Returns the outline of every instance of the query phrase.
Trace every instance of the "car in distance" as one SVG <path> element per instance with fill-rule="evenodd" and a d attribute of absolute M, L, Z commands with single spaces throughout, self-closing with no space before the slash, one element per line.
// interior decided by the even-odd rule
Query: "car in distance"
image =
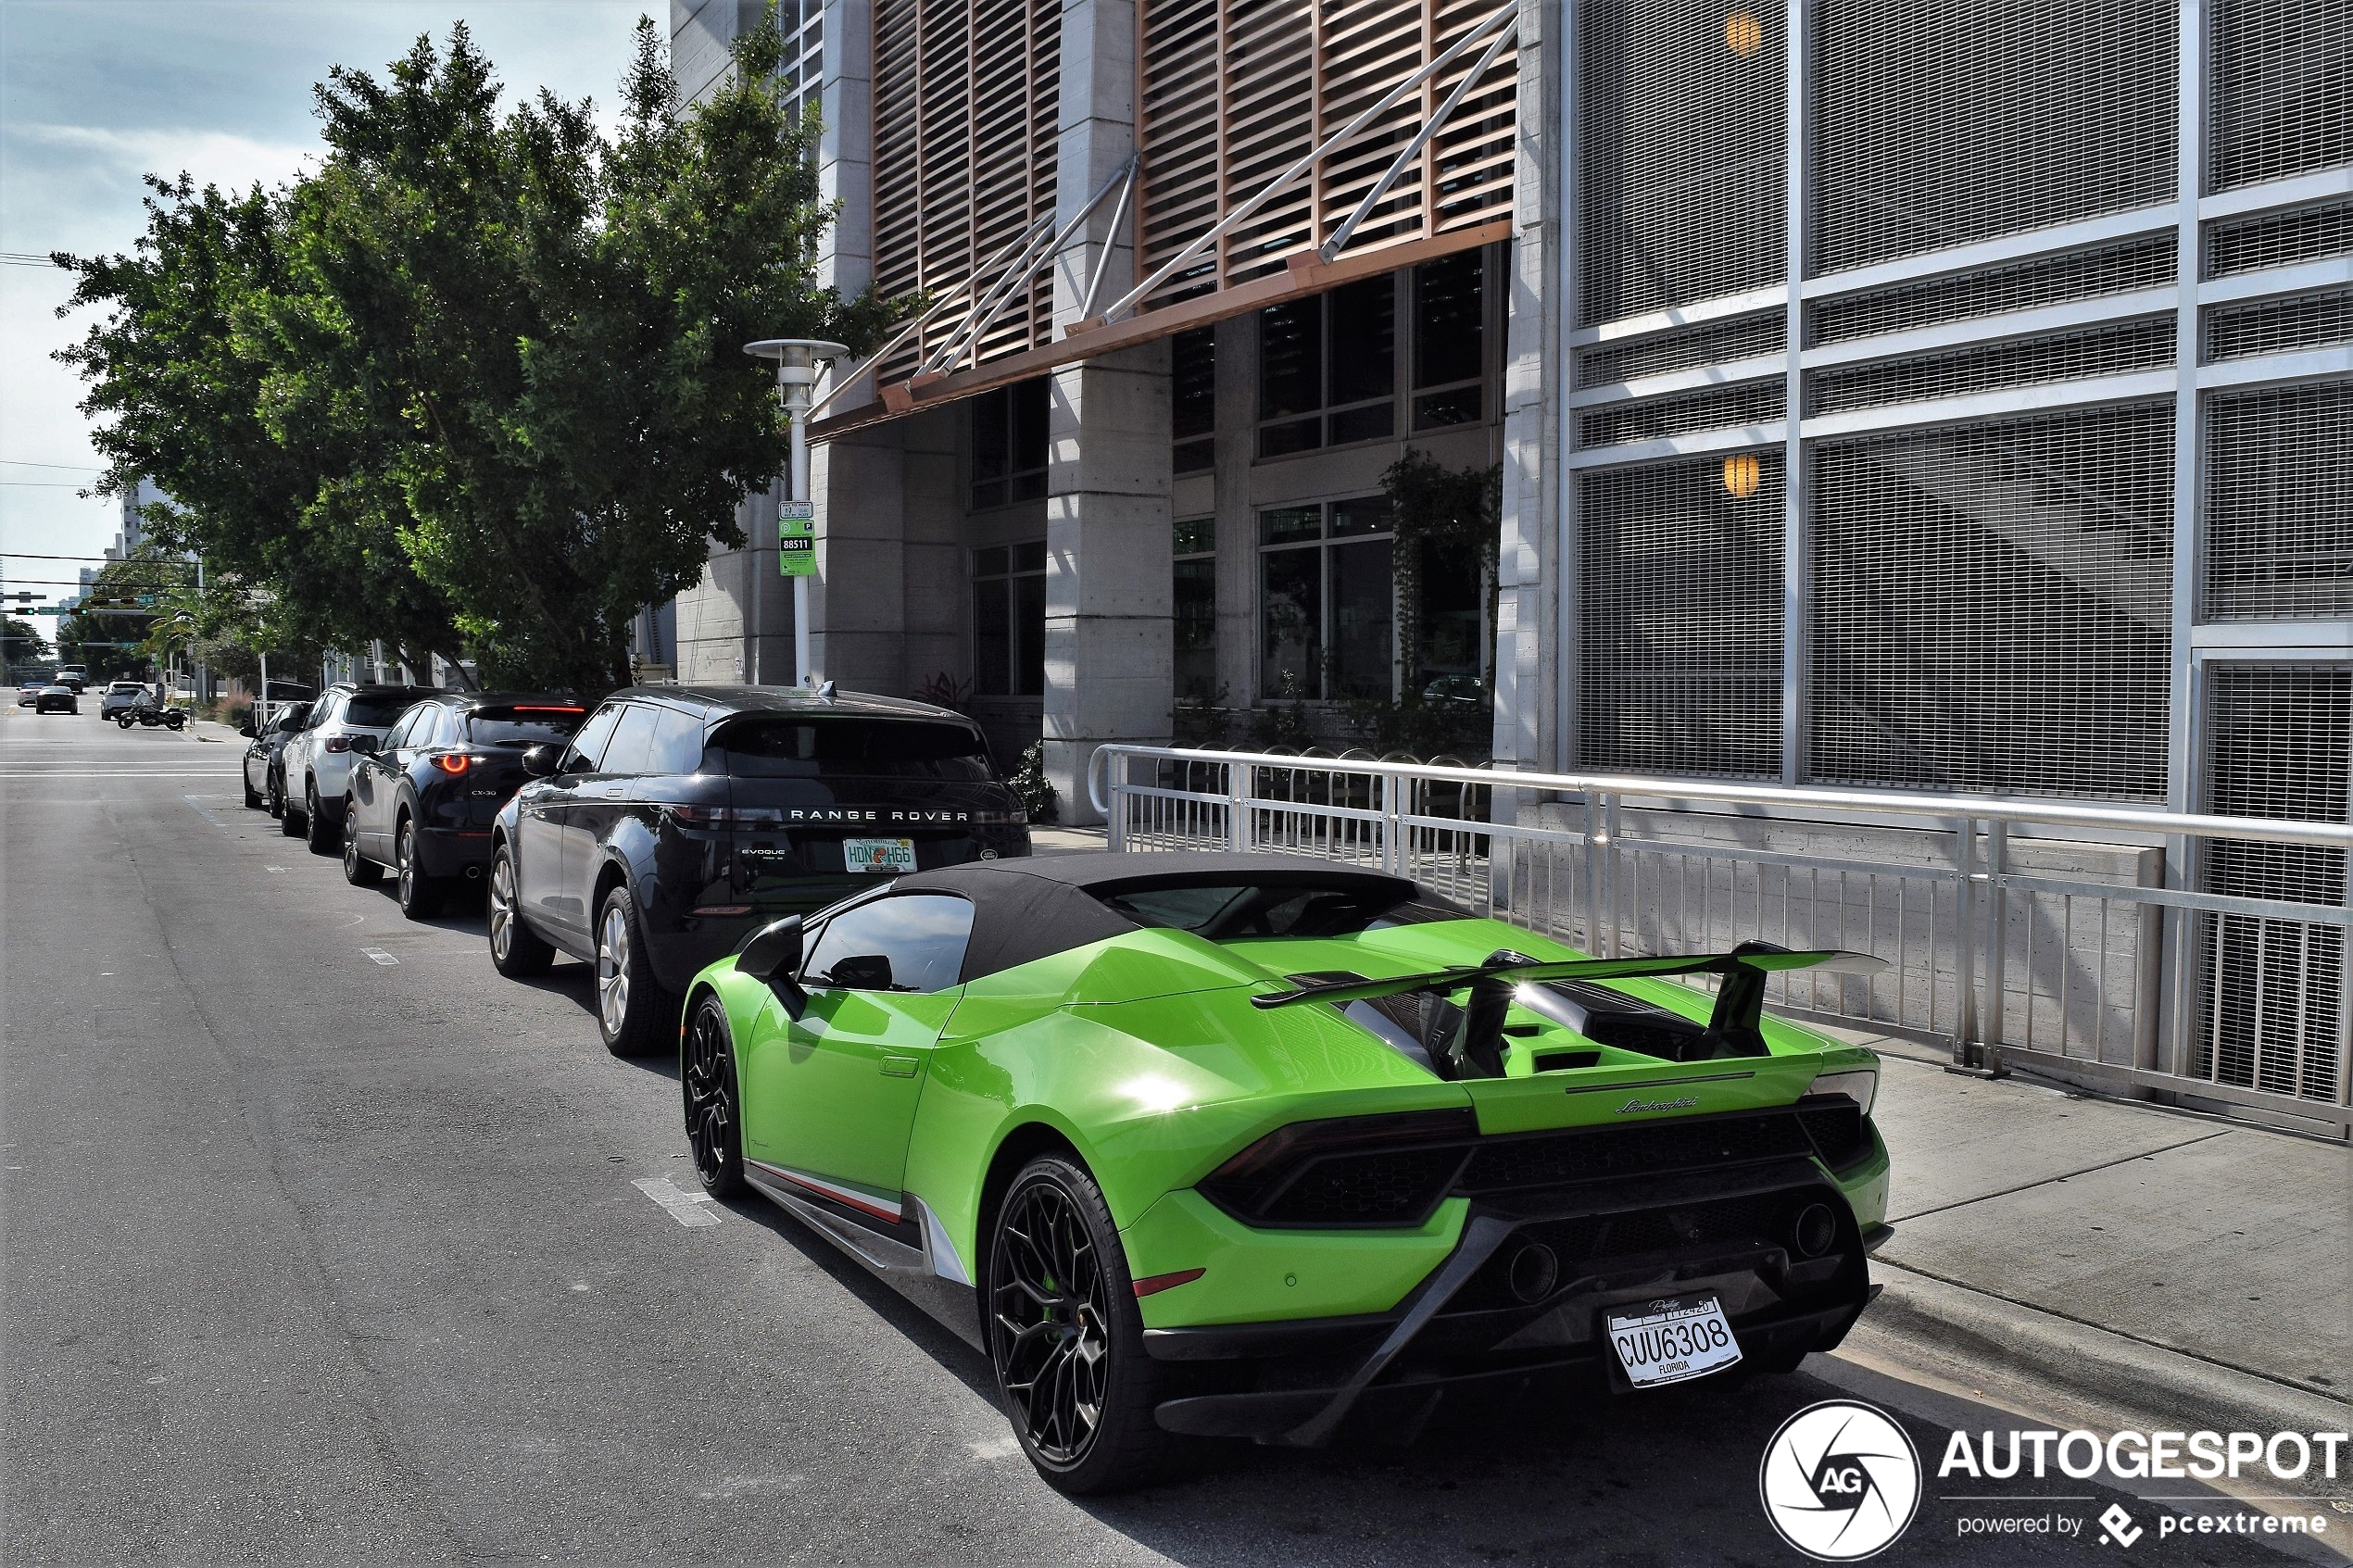
<path fill-rule="evenodd" d="M 1860 956 L 1743 947 L 1728 954 L 1592 960 L 1542 936 L 1453 909 L 1404 879 L 1297 856 L 1109 853 L 963 865 L 909 875 L 810 918 L 778 921 L 695 979 L 679 1043 L 682 1099 L 698 1175 L 714 1196 L 755 1187 L 919 1302 L 989 1356 L 1001 1402 L 1026 1454 L 1051 1485 L 1083 1493 L 1148 1481 L 1178 1435 L 1318 1445 L 1349 1418 L 1414 1424 L 1451 1388 L 1581 1376 L 1626 1393 L 1730 1370 L 1785 1371 L 1838 1343 L 1872 1297 L 1866 1254 L 1884 1238 L 1889 1159 L 1869 1118 L 1878 1059 L 1761 1012 L 1771 971 L 1879 968 Z M 1718 977 L 1715 997 L 1667 977 Z"/>
<path fill-rule="evenodd" d="M 249 741 L 242 761 L 244 803 L 247 809 L 266 809 L 271 816 L 283 819 L 287 806 L 280 759 L 285 744 L 303 728 L 311 706 L 308 700 L 284 701 L 265 726 L 249 718 L 238 730 Z"/>
<path fill-rule="evenodd" d="M 535 777 L 501 809 L 494 830 L 487 925 L 493 964 L 510 977 L 542 972 L 559 948 L 597 965 L 599 1034 L 615 1055 L 633 1055 L 674 1045 L 680 993 L 698 972 L 769 920 L 829 905 L 847 893 L 909 872 L 1029 853 L 1026 815 L 1017 797 L 991 772 L 984 736 L 969 718 L 919 702 L 800 688 L 658 686 L 622 691 L 595 710 L 568 745 L 525 753 Z"/>
<path fill-rule="evenodd" d="M 101 705 L 98 716 L 103 720 L 118 720 L 122 713 L 134 710 L 148 695 L 148 688 L 138 681 L 118 680 L 108 684 L 101 697 Z"/>
<path fill-rule="evenodd" d="M 62 684 L 56 684 L 40 688 L 35 694 L 34 707 L 36 715 L 56 711 L 62 711 L 70 714 L 78 713 L 78 696 L 75 688 Z"/>
<path fill-rule="evenodd" d="M 45 687 L 46 682 L 29 681 L 19 686 L 17 700 L 17 707 L 32 707 L 36 706 L 39 692 Z"/>
<path fill-rule="evenodd" d="M 305 837 L 311 851 L 323 856 L 336 852 L 345 814 L 344 792 L 353 759 L 373 751 L 409 706 L 437 693 L 437 688 L 336 683 L 315 701 L 302 729 L 291 734 L 280 755 L 279 768 L 288 806 L 280 824 L 284 835 Z"/>
<path fill-rule="evenodd" d="M 566 744 L 588 713 L 584 704 L 560 694 L 446 693 L 419 701 L 396 723 L 376 752 L 358 759 L 348 775 L 343 851 L 346 878 L 359 886 L 376 883 L 386 866 L 396 872 L 399 908 L 409 920 L 425 920 L 439 912 L 453 884 L 479 880 L 491 859 L 493 824 L 507 798 L 529 778 L 522 756 L 530 746 Z"/>
<path fill-rule="evenodd" d="M 88 681 L 86 667 L 80 665 L 66 665 L 61 667 L 51 679 L 53 684 L 66 686 L 77 694 L 85 691 Z"/>

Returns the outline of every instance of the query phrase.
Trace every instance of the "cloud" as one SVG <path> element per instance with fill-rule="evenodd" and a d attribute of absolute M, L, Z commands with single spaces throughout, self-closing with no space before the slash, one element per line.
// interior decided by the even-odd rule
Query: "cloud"
<path fill-rule="evenodd" d="M 36 123 L 10 127 L 17 134 L 49 146 L 78 150 L 128 177 L 154 173 L 170 178 L 187 171 L 200 187 L 209 183 L 241 191 L 256 182 L 272 186 L 299 173 L 306 158 L 316 157 L 318 145 L 273 143 L 218 131 L 109 128 L 85 125 Z"/>

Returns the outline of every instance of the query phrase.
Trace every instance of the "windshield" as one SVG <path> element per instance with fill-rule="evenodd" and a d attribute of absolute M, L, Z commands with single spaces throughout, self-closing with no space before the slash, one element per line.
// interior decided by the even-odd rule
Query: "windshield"
<path fill-rule="evenodd" d="M 860 718 L 762 718 L 738 720 L 723 730 L 720 739 L 731 775 L 749 777 L 787 778 L 899 778 L 984 782 L 992 778 L 985 745 L 978 732 L 958 724 L 922 721 Z"/>
<path fill-rule="evenodd" d="M 581 727 L 586 709 L 578 706 L 557 704 L 520 704 L 510 707 L 475 709 L 465 717 L 466 736 L 472 743 L 493 745 L 529 745 L 567 740 Z"/>
<path fill-rule="evenodd" d="M 1360 883 L 1323 886 L 1240 884 L 1201 885 L 1107 891 L 1098 896 L 1106 906 L 1144 926 L 1185 930 L 1213 940 L 1254 937 L 1329 937 L 1403 925 L 1471 918 L 1461 911 Z"/>

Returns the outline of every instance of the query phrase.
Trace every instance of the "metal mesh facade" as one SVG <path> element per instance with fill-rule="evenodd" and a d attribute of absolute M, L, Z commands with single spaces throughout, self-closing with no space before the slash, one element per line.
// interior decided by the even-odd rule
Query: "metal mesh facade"
<path fill-rule="evenodd" d="M 1583 412 L 1579 418 L 1579 440 L 1587 446 L 1626 444 L 1706 430 L 1771 423 L 1782 418 L 1786 393 L 1780 380 L 1769 380 L 1679 395 L 1655 397 L 1608 405 Z"/>
<path fill-rule="evenodd" d="M 1782 459 L 1778 450 L 1741 457 L 1647 464 L 1585 475 L 1579 482 L 1582 535 L 1582 675 L 1579 703 L 1579 753 L 1587 766 L 1639 771 L 1770 778 L 1780 770 L 1782 646 Z"/>
<path fill-rule="evenodd" d="M 2208 620 L 2267 620 L 2353 615 L 2353 381 L 2213 395 L 2207 401 L 2206 564 L 2201 618 Z"/>
<path fill-rule="evenodd" d="M 1647 335 L 1622 345 L 1605 345 L 1581 350 L 1576 356 L 1576 382 L 1580 387 L 1619 383 L 1707 365 L 1744 360 L 1778 354 L 1785 346 L 1786 319 L 1782 312 L 1734 318 Z"/>
<path fill-rule="evenodd" d="M 1995 316 L 2063 303 L 2164 287 L 2173 282 L 2177 259 L 2174 235 L 2167 232 L 2119 244 L 1979 270 L 1832 298 L 1808 307 L 1809 332 L 1814 345 L 1824 345 L 1966 320 Z"/>
<path fill-rule="evenodd" d="M 2206 232 L 2207 272 L 2213 277 L 2231 276 L 2315 260 L 2353 256 L 2353 202 L 2334 202 L 2209 224 Z"/>
<path fill-rule="evenodd" d="M 2210 362 L 2301 351 L 2353 343 L 2353 290 L 2338 290 L 2211 308 L 2207 313 L 2205 358 Z"/>
<path fill-rule="evenodd" d="M 2200 999 L 2196 1024 L 2197 1074 L 2229 1084 L 2325 1101 L 2337 1090 L 2336 1042 L 2344 1026 L 2344 929 L 2309 921 L 2207 913 L 2198 919 Z M 2207 698 L 2205 807 L 2220 815 L 2346 822 L 2353 795 L 2353 666 L 2224 664 L 2208 667 Z M 2341 907 L 2347 902 L 2347 858 L 2342 849 L 2222 840 L 2208 846 L 2200 881 L 2205 892 Z"/>
<path fill-rule="evenodd" d="M 2055 383 L 2170 366 L 2174 357 L 2174 320 L 2169 316 L 2067 333 L 1960 348 L 1819 371 L 1808 377 L 1808 414 L 1930 401 L 2006 387 Z"/>
<path fill-rule="evenodd" d="M 1693 0 L 1577 0 L 1578 68 L 1579 320 L 1604 321 L 1771 284 L 1785 278 L 1785 30 L 1781 6 Z"/>
<path fill-rule="evenodd" d="M 2212 103 L 2208 154 L 2208 184 L 2212 190 L 2228 190 L 2353 162 L 2353 0 L 2209 0 L 2209 92 Z"/>
<path fill-rule="evenodd" d="M 2166 781 L 2171 552 L 2171 409 L 2169 402 L 1824 444 L 1813 452 L 1814 574 L 1808 592 L 1813 643 L 1806 772 L 1819 782 L 2161 801 Z"/>
<path fill-rule="evenodd" d="M 1819 197 L 1813 265 L 1826 272 L 2165 201 L 2174 194 L 2175 7 L 2161 0 L 1819 0 L 1814 174 Z"/>

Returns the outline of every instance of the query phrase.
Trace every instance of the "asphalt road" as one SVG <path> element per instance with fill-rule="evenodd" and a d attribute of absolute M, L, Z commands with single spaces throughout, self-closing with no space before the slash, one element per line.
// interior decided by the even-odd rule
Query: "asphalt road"
<path fill-rule="evenodd" d="M 1146 1494 L 1078 1504 L 1048 1490 L 1018 1455 L 975 1353 L 757 1199 L 689 1226 L 635 1183 L 692 1186 L 672 1063 L 615 1061 L 598 1046 L 584 967 L 566 961 L 539 984 L 504 982 L 487 963 L 478 912 L 412 926 L 384 890 L 359 889 L 237 798 L 237 742 L 133 730 L 0 709 L 0 1254 L 1 1562 L 633 1562 L 1769 1564 L 1802 1561 L 1768 1532 L 1757 1499 L 1759 1455 L 1786 1415 L 1856 1386 L 1839 1369 L 1631 1398 L 1565 1399 L 1554 1393 L 1442 1416 L 1403 1449 L 1365 1434 L 1328 1452 L 1239 1448 L 1193 1477 Z M 2044 1535 L 1961 1538 L 1962 1515 L 2095 1514 L 2120 1495 L 2078 1482 L 2015 1483 L 2000 1504 L 1953 1502 L 1931 1474 L 1927 1502 L 1885 1562 L 2277 1562 L 2256 1542 L 2144 1538 L 2131 1552 Z M 2013 1423 L 1882 1384 L 1888 1400 L 1976 1426 Z M 1931 1462 L 1947 1437 L 1936 1420 L 1903 1417 Z"/>

